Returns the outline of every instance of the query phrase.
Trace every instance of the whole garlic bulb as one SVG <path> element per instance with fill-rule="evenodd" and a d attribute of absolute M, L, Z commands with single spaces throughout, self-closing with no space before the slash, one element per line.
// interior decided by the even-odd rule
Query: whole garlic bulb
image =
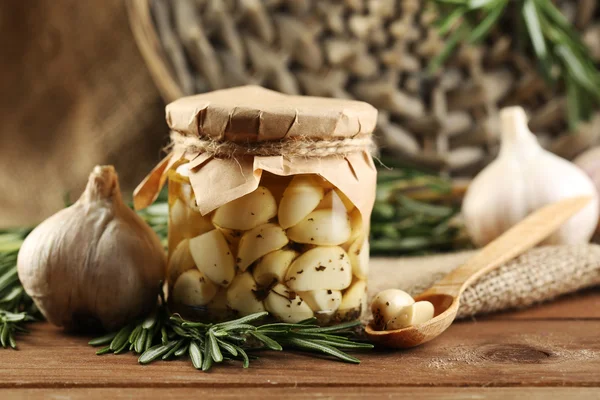
<path fill-rule="evenodd" d="M 500 154 L 494 161 L 478 174 L 469 186 L 463 202 L 462 212 L 467 230 L 475 244 L 483 246 L 523 219 L 531 212 L 543 206 L 566 198 L 585 195 L 593 197 L 593 201 L 569 220 L 544 243 L 549 244 L 567 244 L 587 242 L 591 238 L 598 220 L 598 196 L 592 182 L 586 174 L 572 163 L 545 150 L 539 145 L 535 136 L 529 131 L 524 110 L 520 107 L 511 107 L 501 110 L 500 115 L 502 136 Z"/>
<path fill-rule="evenodd" d="M 150 311 L 156 304 L 160 281 L 164 278 L 166 259 L 160 240 L 148 225 L 122 201 L 116 172 L 112 166 L 96 166 L 90 175 L 85 191 L 76 203 L 50 217 L 33 230 L 24 242 L 18 256 L 18 274 L 26 292 L 30 295 L 41 312 L 51 323 L 73 330 L 88 330 L 102 328 L 106 330 L 113 330 Z"/>
<path fill-rule="evenodd" d="M 600 195 L 600 146 L 596 146 L 589 149 L 584 152 L 576 158 L 575 157 L 574 163 L 582 169 L 592 180 L 596 188 L 597 193 Z M 600 222 L 597 226 L 597 231 L 600 231 Z"/>

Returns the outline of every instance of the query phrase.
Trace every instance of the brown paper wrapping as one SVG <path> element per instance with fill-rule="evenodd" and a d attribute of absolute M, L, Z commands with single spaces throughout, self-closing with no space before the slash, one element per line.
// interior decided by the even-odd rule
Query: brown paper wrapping
<path fill-rule="evenodd" d="M 238 142 L 277 140 L 300 140 L 304 137 L 323 139 L 345 138 L 371 134 L 375 126 L 377 110 L 366 103 L 354 101 L 285 95 L 258 87 L 250 86 L 241 88 L 228 89 L 180 99 L 168 105 L 166 109 L 167 121 L 171 129 L 186 135 L 203 136 Z M 319 158 L 305 158 L 286 155 L 268 156 L 248 156 L 241 158 L 218 158 L 206 153 L 186 153 L 184 149 L 175 148 L 149 175 L 138 187 L 134 194 L 134 205 L 137 210 L 152 204 L 165 182 L 167 173 L 182 157 L 190 162 L 190 180 L 200 213 L 206 214 L 227 203 L 253 191 L 258 187 L 263 170 L 281 176 L 304 174 L 318 174 L 340 190 L 352 201 L 361 213 L 364 222 L 368 223 L 375 198 L 376 170 L 370 155 L 366 150 L 342 156 L 331 156 Z"/>

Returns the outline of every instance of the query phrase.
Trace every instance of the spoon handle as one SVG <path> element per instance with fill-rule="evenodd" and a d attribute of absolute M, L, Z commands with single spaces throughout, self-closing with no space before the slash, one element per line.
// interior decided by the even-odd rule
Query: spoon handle
<path fill-rule="evenodd" d="M 421 295 L 440 294 L 447 294 L 457 297 L 472 283 L 481 276 L 509 261 L 538 244 L 556 230 L 573 215 L 588 204 L 592 197 L 585 196 L 566 199 L 546 206 L 532 213 L 519 223 L 512 227 L 487 245 L 464 264 L 453 271 Z"/>

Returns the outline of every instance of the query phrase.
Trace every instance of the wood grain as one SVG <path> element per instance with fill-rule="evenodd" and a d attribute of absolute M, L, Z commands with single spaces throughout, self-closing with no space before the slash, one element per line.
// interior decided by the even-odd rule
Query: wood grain
<path fill-rule="evenodd" d="M 47 388 L 72 387 L 235 387 L 380 387 L 433 386 L 600 386 L 600 342 L 598 338 L 600 319 L 582 321 L 529 320 L 515 320 L 508 323 L 503 320 L 490 320 L 456 323 L 445 335 L 421 347 L 405 351 L 378 350 L 361 356 L 363 363 L 357 366 L 316 359 L 293 353 L 274 354 L 265 352 L 248 370 L 242 370 L 238 364 L 220 366 L 209 373 L 200 373 L 193 369 L 187 361 L 162 362 L 143 367 L 138 365 L 133 355 L 95 357 L 94 350 L 86 346 L 87 338 L 68 336 L 46 324 L 33 325 L 32 334 L 21 340 L 21 351 L 3 351 L 0 369 L 0 387 Z"/>
<path fill-rule="evenodd" d="M 395 388 L 392 393 L 388 388 L 355 388 L 351 389 L 331 387 L 321 388 L 309 388 L 299 387 L 292 390 L 288 388 L 255 388 L 250 392 L 244 388 L 171 388 L 167 389 L 133 388 L 77 388 L 57 389 L 51 392 L 53 399 L 69 400 L 112 399 L 110 400 L 159 398 L 163 400 L 196 399 L 208 398 L 213 399 L 238 399 L 242 398 L 273 399 L 284 399 L 288 398 L 301 399 L 324 399 L 341 398 L 345 399 L 386 398 L 396 399 L 417 398 L 425 400 L 442 398 L 448 400 L 470 399 L 493 400 L 503 400 L 523 397 L 529 400 L 539 400 L 575 398 L 582 400 L 591 399 L 598 399 L 599 390 L 595 388 L 541 388 L 535 387 L 511 388 Z M 48 391 L 43 389 L 0 389 L 0 398 L 7 400 L 20 399 L 35 400 L 48 398 Z"/>
<path fill-rule="evenodd" d="M 594 289 L 528 310 L 501 314 L 456 323 L 441 337 L 419 348 L 402 351 L 377 350 L 357 356 L 364 361 L 359 365 L 350 365 L 307 357 L 298 353 L 265 353 L 245 371 L 237 364 L 219 366 L 209 373 L 198 372 L 186 361 L 163 362 L 141 367 L 133 355 L 96 357 L 93 348 L 87 346 L 88 337 L 68 336 L 58 329 L 43 323 L 31 325 L 32 334 L 20 337 L 20 351 L 0 350 L 0 399 L 24 398 L 36 399 L 49 397 L 71 399 L 154 397 L 168 399 L 190 398 L 200 396 L 211 398 L 281 398 L 292 393 L 300 398 L 372 398 L 417 396 L 424 398 L 464 398 L 499 399 L 525 397 L 533 399 L 558 398 L 598 398 L 600 385 L 600 289 Z"/>

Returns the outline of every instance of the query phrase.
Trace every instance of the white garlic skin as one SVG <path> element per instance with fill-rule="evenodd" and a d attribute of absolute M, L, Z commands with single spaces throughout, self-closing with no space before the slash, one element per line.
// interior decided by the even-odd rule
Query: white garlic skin
<path fill-rule="evenodd" d="M 166 264 L 166 257 L 159 239 L 149 226 L 122 201 L 116 174 L 112 166 L 96 166 L 91 174 L 86 188 L 80 199 L 71 206 L 58 212 L 37 226 L 25 240 L 18 255 L 18 275 L 25 289 L 47 320 L 53 324 L 71 330 L 115 330 L 128 322 L 149 312 L 156 304 L 160 281 L 164 279 Z"/>
<path fill-rule="evenodd" d="M 588 242 L 594 232 L 598 219 L 598 196 L 590 178 L 575 165 L 543 149 L 528 128 L 526 116 L 523 109 L 519 107 L 511 107 L 501 110 L 502 139 L 501 150 L 498 158 L 477 175 L 470 185 L 464 198 L 462 210 L 467 230 L 474 243 L 480 246 L 485 245 L 522 220 L 530 213 L 544 206 L 563 199 L 578 196 L 590 196 L 593 200 L 582 210 L 570 219 L 556 232 L 543 243 L 548 244 L 571 244 Z"/>
<path fill-rule="evenodd" d="M 581 168 L 592 180 L 596 188 L 596 192 L 600 195 L 600 146 L 596 146 L 589 149 L 584 152 L 574 159 L 574 164 Z M 597 231 L 600 231 L 600 223 L 597 226 Z"/>

